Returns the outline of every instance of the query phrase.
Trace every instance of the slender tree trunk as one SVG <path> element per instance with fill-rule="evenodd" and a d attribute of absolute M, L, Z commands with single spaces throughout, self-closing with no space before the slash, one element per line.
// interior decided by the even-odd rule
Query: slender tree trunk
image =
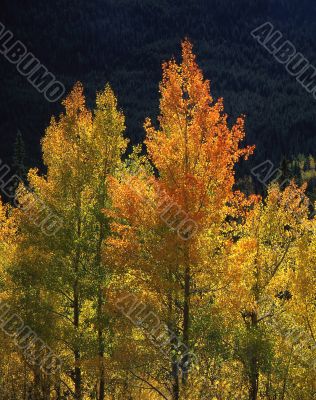
<path fill-rule="evenodd" d="M 79 273 L 80 251 L 79 246 L 76 251 L 76 254 L 74 262 L 74 267 L 75 277 L 73 289 L 74 293 L 74 304 L 73 321 L 75 329 L 77 334 L 79 333 L 80 319 L 80 309 L 79 286 Z M 82 400 L 82 377 L 80 363 L 81 362 L 80 345 L 76 340 L 74 347 L 74 354 L 75 364 L 74 373 L 75 395 L 75 400 Z M 79 239 L 81 236 L 81 200 L 79 196 L 77 208 L 78 212 L 78 216 L 77 235 Z"/>
<path fill-rule="evenodd" d="M 42 385 L 43 399 L 46 400 L 50 400 L 51 396 L 50 397 L 51 389 L 51 382 L 49 377 L 47 376 L 45 377 L 44 375 L 44 378 L 42 380 Z"/>
<path fill-rule="evenodd" d="M 180 392 L 179 371 L 179 358 L 177 353 L 173 352 L 171 354 L 171 365 L 172 387 L 172 400 L 179 400 L 180 398 Z M 177 347 L 178 343 L 178 339 L 177 338 L 174 334 L 175 329 L 172 323 L 169 323 L 168 326 L 170 332 L 170 338 L 171 350 L 173 350 Z"/>
<path fill-rule="evenodd" d="M 176 354 L 174 357 L 176 359 L 172 360 L 172 376 L 173 380 L 172 389 L 172 400 L 179 400 L 180 398 L 180 393 L 179 376 L 179 372 L 178 359 Z"/>
<path fill-rule="evenodd" d="M 259 362 L 258 357 L 256 353 L 254 353 L 251 358 L 250 361 L 250 366 L 249 364 L 250 370 L 249 379 L 250 383 L 249 396 L 249 400 L 257 400 L 258 395 L 259 383 Z M 258 323 L 258 319 L 257 315 L 254 311 L 251 315 L 251 328 L 253 329 L 257 329 Z"/>
<path fill-rule="evenodd" d="M 102 261 L 101 253 L 103 240 L 105 239 L 105 233 L 106 229 L 105 225 L 104 216 L 102 216 L 99 225 L 99 237 L 97 245 L 96 254 L 96 264 L 98 271 L 98 282 L 97 315 L 98 345 L 99 367 L 99 395 L 98 400 L 104 400 L 105 396 L 105 376 L 104 353 L 104 336 L 102 319 L 103 311 L 104 299 L 102 287 L 103 278 Z M 105 163 L 103 175 L 101 181 L 101 185 L 100 202 L 99 207 L 101 211 L 105 206 L 105 190 L 106 168 L 106 163 Z"/>
<path fill-rule="evenodd" d="M 189 362 L 190 362 L 188 353 L 190 348 L 189 343 L 189 339 L 190 317 L 190 288 L 191 284 L 190 267 L 187 265 L 185 269 L 184 284 L 184 296 L 183 319 L 183 344 L 185 345 L 186 353 L 183 357 L 182 362 L 182 381 L 185 386 L 188 380 L 189 366 Z"/>
<path fill-rule="evenodd" d="M 174 304 L 176 300 L 173 295 L 173 289 L 169 289 L 168 294 L 168 327 L 170 335 L 171 359 L 171 367 L 172 389 L 172 400 L 180 400 L 180 393 L 179 370 L 179 359 L 178 354 L 173 351 L 178 345 L 178 340 L 175 334 L 176 332 L 173 312 Z M 174 279 L 171 271 L 168 271 L 168 278 L 171 283 Z"/>
<path fill-rule="evenodd" d="M 37 365 L 35 365 L 33 369 L 34 381 L 34 400 L 40 400 L 41 398 L 41 385 L 42 387 L 41 376 L 40 367 Z"/>
<path fill-rule="evenodd" d="M 27 398 L 27 386 L 28 388 L 27 383 L 27 365 L 25 360 L 23 364 L 24 368 L 24 373 L 23 390 L 23 399 L 26 400 Z"/>
<path fill-rule="evenodd" d="M 98 307 L 97 305 L 98 311 L 98 344 L 99 366 L 99 400 L 104 400 L 105 394 L 105 379 L 104 375 L 105 371 L 104 364 L 104 342 L 102 325 L 101 320 L 101 316 L 103 304 L 103 295 L 101 286 L 99 286 L 98 291 Z"/>
<path fill-rule="evenodd" d="M 61 388 L 60 375 L 59 377 L 58 375 L 57 380 L 55 384 L 56 400 L 61 400 Z"/>
<path fill-rule="evenodd" d="M 81 379 L 82 381 L 80 363 L 81 359 L 80 350 L 76 342 L 75 347 L 76 347 L 74 351 L 75 365 L 75 373 L 74 377 L 75 389 L 75 399 L 77 400 L 81 400 L 82 398 L 81 387 Z M 79 326 L 79 316 L 80 312 L 79 307 L 78 281 L 78 278 L 76 277 L 74 288 L 74 325 L 77 330 L 78 330 Z"/>
<path fill-rule="evenodd" d="M 250 375 L 250 385 L 249 396 L 249 400 L 257 400 L 258 393 L 259 375 L 256 356 L 255 358 L 255 356 L 251 359 L 250 370 L 251 370 Z"/>

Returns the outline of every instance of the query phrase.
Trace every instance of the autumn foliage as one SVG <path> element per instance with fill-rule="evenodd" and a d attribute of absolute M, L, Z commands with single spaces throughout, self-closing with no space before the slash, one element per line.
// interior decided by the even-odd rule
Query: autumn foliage
<path fill-rule="evenodd" d="M 1 298 L 61 360 L 61 366 L 48 376 L 41 366 L 45 358 L 33 336 L 26 336 L 25 343 L 37 360 L 34 364 L 5 330 L 1 333 L 0 398 L 8 399 L 189 400 L 260 400 L 310 400 L 315 398 L 315 345 L 316 325 L 315 288 L 316 273 L 315 266 L 316 231 L 305 189 L 292 182 L 285 188 L 273 183 L 263 197 L 245 194 L 236 179 L 235 168 L 238 162 L 251 156 L 255 147 L 242 144 L 245 138 L 244 115 L 230 125 L 222 99 L 214 100 L 210 93 L 210 84 L 199 69 L 190 41 L 182 42 L 182 59 L 180 64 L 174 59 L 163 64 L 163 75 L 160 87 L 160 113 L 156 122 L 146 118 L 144 125 L 146 136 L 144 145 L 127 149 L 129 141 L 124 137 L 125 119 L 109 84 L 97 96 L 94 111 L 87 107 L 82 84 L 77 83 L 63 103 L 64 111 L 58 118 L 53 117 L 42 141 L 43 160 L 48 172 L 44 175 L 37 168 L 29 171 L 27 184 L 18 186 L 13 204 L 0 202 Z M 54 223 L 43 228 L 42 219 L 48 216 Z"/>

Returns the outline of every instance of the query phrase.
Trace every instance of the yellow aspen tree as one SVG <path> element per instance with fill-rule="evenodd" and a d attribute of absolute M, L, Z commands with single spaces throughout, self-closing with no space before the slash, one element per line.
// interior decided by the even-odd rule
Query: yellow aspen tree
<path fill-rule="evenodd" d="M 106 341 L 110 336 L 105 333 L 107 320 L 103 315 L 103 287 L 109 279 L 106 268 L 101 261 L 101 252 L 102 242 L 109 233 L 108 222 L 102 211 L 109 206 L 106 183 L 106 177 L 118 167 L 127 144 L 123 136 L 125 128 L 123 114 L 118 110 L 116 97 L 108 84 L 102 92 L 97 94 L 96 107 L 94 114 L 87 109 L 82 85 L 78 82 L 64 102 L 65 111 L 57 120 L 53 117 L 42 142 L 43 159 L 47 169 L 47 176 L 42 176 L 34 169 L 27 174 L 32 192 L 20 191 L 19 200 L 21 209 L 32 197 L 33 205 L 31 213 L 39 219 L 43 214 L 40 209 L 43 205 L 53 214 L 60 224 L 57 229 L 47 232 L 40 224 L 34 225 L 31 216 L 21 212 L 21 227 L 23 234 L 23 248 L 28 250 L 33 259 L 32 265 L 42 266 L 41 274 L 43 279 L 37 286 L 47 294 L 52 304 L 44 308 L 57 318 L 55 337 L 59 343 L 58 349 L 65 360 L 63 379 L 67 391 L 74 396 L 76 400 L 81 400 L 87 392 L 96 391 L 99 400 L 103 400 L 105 396 L 105 363 Z M 91 359 L 96 360 L 93 364 L 93 373 L 82 372 L 87 364 L 91 368 Z M 84 375 L 90 378 L 83 382 Z M 34 259 L 38 253 L 37 264 Z"/>
<path fill-rule="evenodd" d="M 272 185 L 268 191 L 267 198 L 257 203 L 249 213 L 242 230 L 241 237 L 236 244 L 233 254 L 234 263 L 238 272 L 231 288 L 234 294 L 231 298 L 231 302 L 225 301 L 225 306 L 236 310 L 241 316 L 236 315 L 235 326 L 239 326 L 238 321 L 242 322 L 240 340 L 236 346 L 236 352 L 244 366 L 249 384 L 249 400 L 256 400 L 259 394 L 260 382 L 260 374 L 268 372 L 271 359 L 271 353 L 274 343 L 270 343 L 267 332 L 277 317 L 275 308 L 280 303 L 276 300 L 290 298 L 288 273 L 294 262 L 296 244 L 304 232 L 304 225 L 308 217 L 308 202 L 304 192 L 304 188 L 299 188 L 293 182 L 283 191 L 276 185 Z"/>

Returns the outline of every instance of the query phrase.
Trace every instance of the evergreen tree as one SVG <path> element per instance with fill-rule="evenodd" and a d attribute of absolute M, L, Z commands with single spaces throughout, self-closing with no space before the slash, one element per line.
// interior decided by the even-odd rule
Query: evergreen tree
<path fill-rule="evenodd" d="M 18 130 L 14 144 L 13 151 L 12 165 L 14 169 L 16 174 L 24 181 L 25 181 L 27 173 L 26 160 L 26 156 L 25 145 L 22 134 L 20 130 Z"/>

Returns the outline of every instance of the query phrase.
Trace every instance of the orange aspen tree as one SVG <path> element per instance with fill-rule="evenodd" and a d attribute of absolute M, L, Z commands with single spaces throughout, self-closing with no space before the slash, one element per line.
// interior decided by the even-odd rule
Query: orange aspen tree
<path fill-rule="evenodd" d="M 216 267 L 213 262 L 218 245 L 217 238 L 225 228 L 228 216 L 238 213 L 238 204 L 245 201 L 244 196 L 234 192 L 234 166 L 242 157 L 246 158 L 254 151 L 252 147 L 240 148 L 240 143 L 244 138 L 244 117 L 239 117 L 233 127 L 229 127 L 221 98 L 216 103 L 210 95 L 210 82 L 204 79 L 195 59 L 190 42 L 186 40 L 182 45 L 182 64 L 177 64 L 175 60 L 163 64 L 163 77 L 160 87 L 160 112 L 158 130 L 148 118 L 145 123 L 148 158 L 154 167 L 155 173 L 148 177 L 132 176 L 130 185 L 116 180 L 112 184 L 112 199 L 117 211 L 118 222 L 113 227 L 119 238 L 111 240 L 112 246 L 121 248 L 122 259 L 117 264 L 134 268 L 134 280 L 139 285 L 142 276 L 143 293 L 149 290 L 156 309 L 166 316 L 166 324 L 170 331 L 177 333 L 176 339 L 169 338 L 174 351 L 171 358 L 172 398 L 178 400 L 185 389 L 189 374 L 189 366 L 192 361 L 193 344 L 191 340 L 192 301 L 196 301 L 196 292 L 207 290 Z M 203 247 L 210 251 L 206 259 Z"/>

